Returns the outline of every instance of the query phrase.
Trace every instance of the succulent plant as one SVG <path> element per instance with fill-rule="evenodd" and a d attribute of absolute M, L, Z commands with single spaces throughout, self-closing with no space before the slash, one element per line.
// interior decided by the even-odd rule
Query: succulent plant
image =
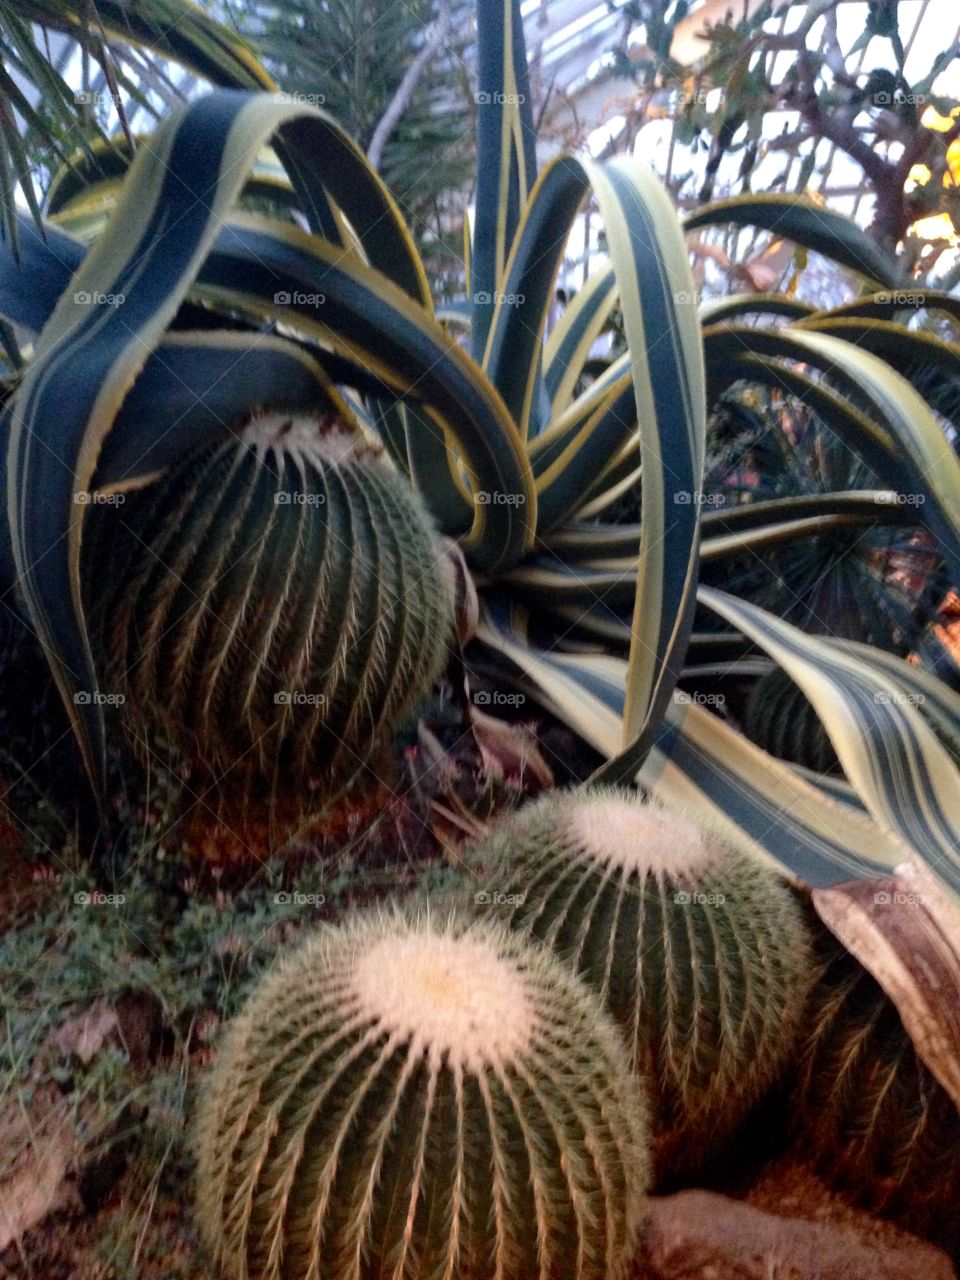
<path fill-rule="evenodd" d="M 809 700 L 793 679 L 781 668 L 777 667 L 760 677 L 752 687 L 744 709 L 744 732 L 755 743 L 774 755 L 820 773 L 832 773 L 840 771 L 837 756 L 823 724 Z"/>
<path fill-rule="evenodd" d="M 896 1218 L 915 1232 L 935 1239 L 956 1254 L 960 1249 L 960 1111 L 918 1055 L 893 1003 L 868 971 L 820 925 L 817 946 L 818 977 L 812 991 L 807 1033 L 799 1060 L 797 1092 L 792 1112 L 798 1138 L 823 1175 L 868 1209 Z"/>
<path fill-rule="evenodd" d="M 787 884 L 768 866 L 683 817 L 625 791 L 598 788 L 545 796 L 491 829 L 469 858 L 483 885 L 476 900 L 502 909 L 511 927 L 531 933 L 565 957 L 598 992 L 625 1034 L 635 1069 L 649 1082 L 657 1182 L 661 1185 L 698 1168 L 732 1132 L 779 1075 L 791 1054 L 807 989 L 809 951 L 802 912 Z"/>
<path fill-rule="evenodd" d="M 442 667 L 453 618 L 454 578 L 440 541 L 405 478 L 391 471 L 366 443 L 331 416 L 321 420 L 268 413 L 253 419 L 235 436 L 186 458 L 156 482 L 116 503 L 91 506 L 84 560 L 86 592 L 102 668 L 114 695 L 121 694 L 136 737 L 147 740 L 159 733 L 219 770 L 251 757 L 264 768 L 354 769 L 423 697 Z"/>
<path fill-rule="evenodd" d="M 615 1028 L 587 989 L 545 950 L 495 924 L 397 914 L 361 916 L 342 926 L 323 928 L 266 975 L 226 1035 L 200 1099 L 196 1130 L 199 1220 L 205 1240 L 233 1280 L 370 1280 L 385 1276 L 470 1280 L 618 1280 L 628 1274 L 642 1209 L 647 1167 L 643 1103 Z"/>

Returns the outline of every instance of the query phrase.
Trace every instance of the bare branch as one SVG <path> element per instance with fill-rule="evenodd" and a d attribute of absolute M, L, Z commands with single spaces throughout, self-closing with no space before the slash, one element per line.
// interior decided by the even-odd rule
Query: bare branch
<path fill-rule="evenodd" d="M 407 108 L 422 77 L 446 36 L 450 19 L 449 0 L 441 0 L 436 21 L 428 32 L 422 47 L 406 71 L 393 97 L 374 130 L 367 152 L 367 159 L 374 169 L 379 170 L 386 145 Z"/>

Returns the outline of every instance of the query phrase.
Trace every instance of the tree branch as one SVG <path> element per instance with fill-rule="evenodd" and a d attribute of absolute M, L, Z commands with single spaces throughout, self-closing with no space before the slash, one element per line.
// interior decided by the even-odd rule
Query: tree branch
<path fill-rule="evenodd" d="M 392 99 L 380 119 L 373 133 L 367 151 L 367 159 L 374 169 L 379 170 L 386 145 L 408 107 L 419 82 L 446 36 L 450 18 L 449 0 L 441 0 L 436 21 L 426 36 L 423 46 L 407 69 Z"/>

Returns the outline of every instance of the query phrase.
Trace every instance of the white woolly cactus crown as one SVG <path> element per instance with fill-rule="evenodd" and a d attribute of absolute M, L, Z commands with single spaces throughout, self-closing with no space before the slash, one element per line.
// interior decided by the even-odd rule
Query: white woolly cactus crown
<path fill-rule="evenodd" d="M 600 994 L 626 1038 L 634 1067 L 649 1085 L 655 1141 L 655 1171 L 660 1184 L 693 1171 L 719 1147 L 778 1078 L 789 1057 L 811 979 L 810 947 L 802 911 L 790 888 L 769 865 L 729 845 L 721 833 L 625 790 L 589 788 L 548 794 L 493 827 L 466 857 L 475 877 L 470 889 L 489 887 L 479 898 L 500 909 L 509 926 L 545 942 Z"/>
<path fill-rule="evenodd" d="M 268 974 L 227 1033 L 201 1097 L 197 1126 L 199 1218 L 206 1243 L 235 1280 L 370 1280 L 382 1276 L 435 1276 L 453 1280 L 620 1280 L 630 1274 L 648 1169 L 643 1101 L 615 1028 L 589 990 L 546 950 L 495 923 L 397 914 L 371 914 L 318 932 Z"/>

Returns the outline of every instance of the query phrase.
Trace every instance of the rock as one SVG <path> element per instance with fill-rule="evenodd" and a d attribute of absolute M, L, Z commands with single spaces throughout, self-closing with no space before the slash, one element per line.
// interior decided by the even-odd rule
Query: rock
<path fill-rule="evenodd" d="M 882 1236 L 871 1237 L 836 1224 L 777 1216 L 713 1192 L 692 1190 L 665 1197 L 651 1198 L 646 1235 L 650 1280 L 883 1280 L 958 1280 L 949 1258 L 932 1245 L 904 1234 L 895 1246 Z"/>

